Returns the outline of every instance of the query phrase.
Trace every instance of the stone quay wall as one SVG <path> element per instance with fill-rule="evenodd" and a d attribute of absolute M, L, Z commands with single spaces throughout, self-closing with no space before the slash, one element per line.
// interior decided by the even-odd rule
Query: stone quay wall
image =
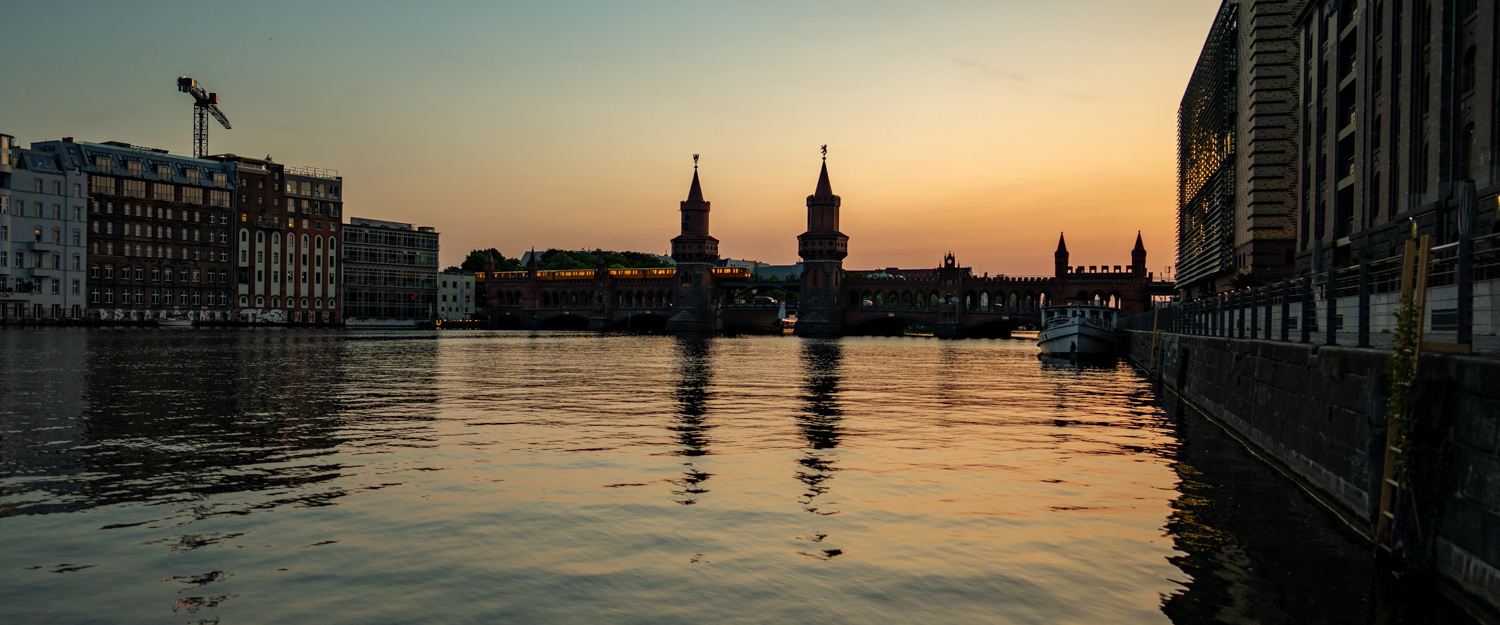
<path fill-rule="evenodd" d="M 1129 360 L 1160 380 L 1161 384 L 1227 427 L 1259 453 L 1294 476 L 1366 538 L 1373 539 L 1378 520 L 1387 425 L 1385 406 L 1389 352 L 1382 350 L 1183 335 L 1129 331 Z M 1433 543 L 1434 569 L 1442 576 L 1493 608 L 1500 608 L 1500 358 L 1424 353 L 1412 399 L 1417 426 L 1430 433 L 1443 453 L 1429 454 L 1430 475 L 1441 490 L 1441 522 Z"/>

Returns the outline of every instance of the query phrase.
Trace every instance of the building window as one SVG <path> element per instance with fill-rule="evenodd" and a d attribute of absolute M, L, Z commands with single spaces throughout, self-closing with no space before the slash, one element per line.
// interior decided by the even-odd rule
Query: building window
<path fill-rule="evenodd" d="M 1475 128 L 1473 123 L 1468 123 L 1460 133 L 1457 154 L 1457 175 L 1459 180 L 1473 179 L 1474 145 L 1474 132 Z"/>
<path fill-rule="evenodd" d="M 110 304 L 114 304 L 114 293 L 113 289 L 106 289 L 104 292 L 104 303 Z"/>
<path fill-rule="evenodd" d="M 78 254 L 72 254 L 72 261 L 71 270 L 81 270 L 81 256 Z"/>
<path fill-rule="evenodd" d="M 1476 47 L 1470 46 L 1464 54 L 1461 64 L 1459 74 L 1459 94 L 1466 94 L 1474 89 L 1476 85 Z"/>
<path fill-rule="evenodd" d="M 90 294 L 90 302 L 95 304 L 100 303 L 100 290 L 97 288 L 92 288 Z"/>
<path fill-rule="evenodd" d="M 140 177 L 142 174 L 142 164 L 138 161 L 130 160 L 132 161 L 126 161 L 128 175 L 134 177 Z"/>
<path fill-rule="evenodd" d="M 74 295 L 81 295 L 81 280 L 74 279 L 71 283 L 71 293 Z"/>
<path fill-rule="evenodd" d="M 50 281 L 50 289 L 52 294 L 60 294 L 60 289 L 61 281 L 54 279 Z"/>
<path fill-rule="evenodd" d="M 111 265 L 104 265 L 104 273 L 103 277 L 107 279 L 113 279 L 114 275 L 113 266 Z"/>

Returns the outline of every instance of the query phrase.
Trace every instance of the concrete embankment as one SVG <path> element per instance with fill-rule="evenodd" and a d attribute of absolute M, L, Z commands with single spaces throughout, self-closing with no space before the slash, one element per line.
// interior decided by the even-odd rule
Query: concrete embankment
<path fill-rule="evenodd" d="M 1128 337 L 1129 357 L 1165 387 L 1216 420 L 1307 487 L 1367 539 L 1374 540 L 1379 516 L 1386 436 L 1386 385 L 1390 351 L 1209 337 L 1132 331 Z M 1418 487 L 1398 499 L 1394 545 L 1409 559 L 1428 557 L 1435 572 L 1492 608 L 1500 608 L 1500 358 L 1429 353 L 1422 356 L 1412 398 L 1418 444 L 1406 458 Z"/>

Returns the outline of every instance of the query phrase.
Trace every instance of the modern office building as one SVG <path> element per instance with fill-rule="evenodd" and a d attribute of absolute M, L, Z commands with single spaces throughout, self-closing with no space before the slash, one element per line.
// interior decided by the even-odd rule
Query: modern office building
<path fill-rule="evenodd" d="M 228 321 L 232 319 L 232 232 L 233 200 L 237 184 L 233 164 L 173 155 L 166 151 L 116 142 L 97 144 L 64 139 L 31 144 L 35 150 L 56 155 L 64 166 L 88 173 L 88 312 L 108 320 L 147 320 L 179 315 L 198 321 Z"/>
<path fill-rule="evenodd" d="M 236 310 L 238 319 L 247 323 L 337 324 L 342 322 L 339 293 L 339 253 L 342 206 L 342 181 L 334 171 L 286 166 L 267 159 L 248 158 L 230 154 L 208 157 L 213 160 L 234 163 L 239 180 L 236 232 Z"/>
<path fill-rule="evenodd" d="M 411 224 L 350 217 L 349 223 L 343 227 L 343 284 L 344 320 L 348 326 L 379 325 L 418 325 L 434 320 L 438 314 L 438 268 L 439 234 L 432 227 L 416 227 Z"/>
<path fill-rule="evenodd" d="M 66 319 L 81 319 L 87 307 L 87 258 L 88 232 L 86 176 L 77 165 L 70 166 L 56 154 L 19 148 L 10 135 L 0 135 L 0 317 L 8 321 L 57 322 Z"/>
<path fill-rule="evenodd" d="M 1183 293 L 1193 296 L 1222 291 L 1237 283 L 1270 281 L 1291 275 L 1294 265 L 1297 171 L 1297 77 L 1294 66 L 1298 55 L 1298 41 L 1293 35 L 1293 23 L 1305 0 L 1223 0 L 1179 108 L 1178 229 L 1177 285 Z"/>
<path fill-rule="evenodd" d="M 438 318 L 446 320 L 458 320 L 473 319 L 476 304 L 475 277 L 473 272 L 444 272 L 438 276 Z"/>
<path fill-rule="evenodd" d="M 1496 105 L 1500 27 L 1496 3 L 1467 0 L 1416 2 L 1409 0 L 1336 0 L 1307 3 L 1294 23 L 1301 50 L 1297 69 L 1301 84 L 1301 176 L 1305 183 L 1299 196 L 1298 269 L 1304 271 L 1352 264 L 1361 259 L 1396 255 L 1416 224 L 1421 234 L 1432 234 L 1439 244 L 1454 241 L 1463 226 L 1475 233 L 1494 231 L 1500 179 L 1493 151 L 1500 138 L 1500 111 Z"/>

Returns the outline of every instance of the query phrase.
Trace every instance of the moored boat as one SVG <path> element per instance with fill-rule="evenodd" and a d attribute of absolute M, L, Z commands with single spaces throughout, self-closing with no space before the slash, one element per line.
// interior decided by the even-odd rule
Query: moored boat
<path fill-rule="evenodd" d="M 1043 356 L 1070 358 L 1097 358 L 1114 356 L 1117 349 L 1116 326 L 1118 322 L 1118 309 L 1091 303 L 1071 303 L 1043 308 L 1043 327 L 1036 337 Z"/>

